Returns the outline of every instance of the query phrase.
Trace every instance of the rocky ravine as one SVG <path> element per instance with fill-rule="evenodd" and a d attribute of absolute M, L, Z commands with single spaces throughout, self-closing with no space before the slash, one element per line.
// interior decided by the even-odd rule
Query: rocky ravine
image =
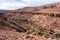
<path fill-rule="evenodd" d="M 28 7 L 21 9 L 14 10 L 4 13 L 0 13 L 0 40 L 60 40 L 60 10 L 59 12 L 60 8 L 60 5 L 59 7 L 60 3 L 55 3 L 53 4 L 46 5 L 39 7 Z"/>

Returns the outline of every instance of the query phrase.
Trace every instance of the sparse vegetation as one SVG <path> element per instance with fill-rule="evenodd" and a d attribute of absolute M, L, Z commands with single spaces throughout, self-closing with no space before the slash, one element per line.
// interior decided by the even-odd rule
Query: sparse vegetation
<path fill-rule="evenodd" d="M 40 26 L 31 24 L 31 23 L 26 20 L 17 19 L 13 19 L 12 17 L 11 21 L 14 21 L 22 25 L 26 28 L 27 32 L 27 33 L 32 34 L 30 33 L 36 32 L 37 35 L 43 36 L 47 36 L 49 34 L 56 35 L 54 37 L 56 38 L 60 38 L 60 34 L 57 33 L 58 34 L 54 34 L 55 32 L 52 30 L 50 30 L 46 31 L 46 29 Z"/>
<path fill-rule="evenodd" d="M 43 27 L 37 26 L 36 27 L 27 21 L 27 20 L 15 19 L 12 18 L 11 21 L 14 21 L 21 24 L 26 28 L 27 32 L 32 33 L 36 31 L 37 30 L 38 30 L 37 33 L 40 34 L 46 34 L 46 33 Z"/>
<path fill-rule="evenodd" d="M 38 35 L 46 36 L 47 34 L 47 32 L 43 31 L 42 32 L 38 32 Z"/>
<path fill-rule="evenodd" d="M 34 26 L 29 24 L 30 25 L 27 25 L 25 26 L 27 30 L 27 32 L 32 33 L 35 31 L 35 30 Z"/>
<path fill-rule="evenodd" d="M 22 25 L 26 28 L 27 32 L 31 33 L 35 30 L 33 25 L 30 24 L 27 20 L 15 19 L 12 18 L 11 21 L 14 21 Z"/>
<path fill-rule="evenodd" d="M 56 33 L 58 34 L 55 34 L 55 38 L 60 38 L 60 33 Z"/>

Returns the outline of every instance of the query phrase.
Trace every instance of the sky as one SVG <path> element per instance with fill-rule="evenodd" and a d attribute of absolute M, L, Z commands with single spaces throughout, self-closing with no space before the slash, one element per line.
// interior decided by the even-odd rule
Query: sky
<path fill-rule="evenodd" d="M 0 0 L 0 10 L 11 10 L 21 8 L 26 7 L 30 7 L 41 6 L 47 4 L 53 3 L 60 2 L 60 0 Z"/>

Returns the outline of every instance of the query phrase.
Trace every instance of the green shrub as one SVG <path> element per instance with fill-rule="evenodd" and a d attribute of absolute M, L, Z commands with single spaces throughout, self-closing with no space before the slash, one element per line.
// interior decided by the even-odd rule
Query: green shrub
<path fill-rule="evenodd" d="M 57 38 L 60 38 L 60 34 L 58 33 L 59 34 L 55 34 L 56 39 Z"/>
<path fill-rule="evenodd" d="M 47 33 L 44 31 L 40 32 L 38 32 L 39 35 L 46 36 Z"/>
<path fill-rule="evenodd" d="M 25 20 L 16 19 L 15 21 L 19 23 L 25 24 L 29 23 L 27 22 L 29 21 Z"/>
<path fill-rule="evenodd" d="M 43 36 L 47 35 L 47 34 L 46 30 L 42 27 L 41 26 L 37 26 L 37 28 L 35 28 L 39 31 L 38 32 L 37 31 L 38 35 L 42 35 Z"/>
<path fill-rule="evenodd" d="M 29 24 L 25 26 L 27 31 L 28 32 L 33 33 L 35 30 L 34 26 Z"/>

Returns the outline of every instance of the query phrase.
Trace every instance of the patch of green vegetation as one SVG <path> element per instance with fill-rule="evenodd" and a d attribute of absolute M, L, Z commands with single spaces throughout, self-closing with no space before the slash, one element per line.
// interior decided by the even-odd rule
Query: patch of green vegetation
<path fill-rule="evenodd" d="M 46 36 L 48 34 L 44 31 L 40 32 L 38 32 L 38 35 Z"/>
<path fill-rule="evenodd" d="M 58 33 L 56 34 L 55 35 L 56 38 L 60 38 L 60 33 Z"/>
<path fill-rule="evenodd" d="M 16 19 L 13 21 L 17 21 L 15 22 L 25 24 L 26 23 L 27 25 L 28 21 L 26 20 Z"/>
<path fill-rule="evenodd" d="M 36 30 L 35 29 L 33 25 L 26 25 L 25 28 L 26 26 L 27 32 L 32 33 Z"/>
<path fill-rule="evenodd" d="M 10 21 L 14 21 L 18 23 L 27 24 L 29 22 L 26 20 L 21 19 L 9 18 Z"/>
<path fill-rule="evenodd" d="M 47 34 L 46 30 L 42 27 L 38 26 L 40 27 L 37 27 L 38 31 L 38 35 L 41 35 L 46 36 Z"/>

